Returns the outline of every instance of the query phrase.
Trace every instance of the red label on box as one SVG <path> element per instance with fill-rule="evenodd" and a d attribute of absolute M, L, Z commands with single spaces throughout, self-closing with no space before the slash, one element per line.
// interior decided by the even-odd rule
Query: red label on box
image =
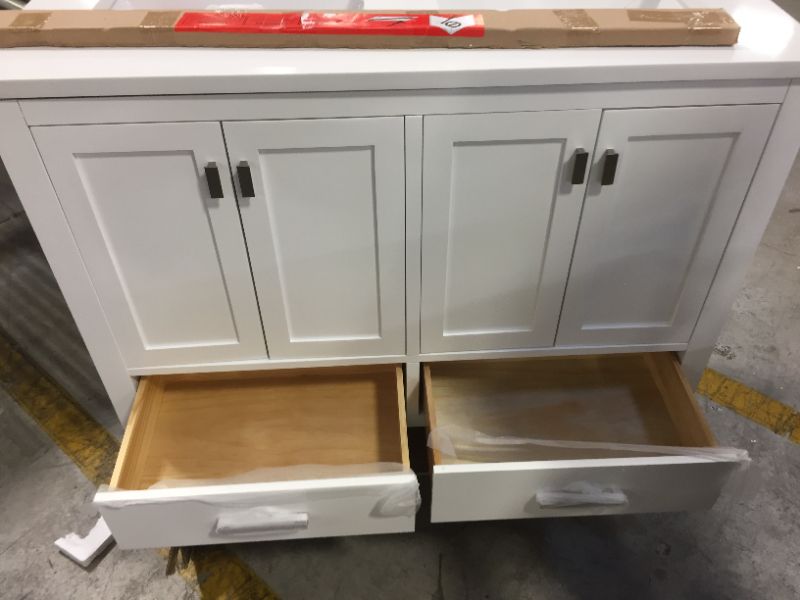
<path fill-rule="evenodd" d="M 484 37 L 484 24 L 481 14 L 445 15 L 412 14 L 338 13 L 303 12 L 284 13 L 184 12 L 174 27 L 175 32 L 209 32 L 232 33 L 371 35 L 394 36 L 439 36 Z"/>

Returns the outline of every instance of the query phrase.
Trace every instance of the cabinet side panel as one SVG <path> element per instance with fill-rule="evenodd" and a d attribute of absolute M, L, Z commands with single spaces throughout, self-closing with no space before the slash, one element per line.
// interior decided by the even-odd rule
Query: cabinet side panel
<path fill-rule="evenodd" d="M 682 359 L 683 368 L 692 388 L 698 384 L 732 305 L 738 292 L 797 156 L 800 145 L 800 81 L 795 79 L 780 110 L 732 234 L 697 323 Z"/>
<path fill-rule="evenodd" d="M 16 102 L 0 102 L 0 155 L 23 205 L 49 263 L 118 416 L 123 423 L 127 420 L 136 390 L 135 379 L 128 375 L 119 350 L 58 200 L 33 139 Z"/>

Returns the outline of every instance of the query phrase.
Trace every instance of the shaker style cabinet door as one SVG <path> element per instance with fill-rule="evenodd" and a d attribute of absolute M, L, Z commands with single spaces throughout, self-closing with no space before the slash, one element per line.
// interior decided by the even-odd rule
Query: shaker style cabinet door
<path fill-rule="evenodd" d="M 144 124 L 38 127 L 31 129 L 127 367 L 140 369 L 197 363 L 266 358 L 264 338 L 220 125 L 216 123 Z"/>
<path fill-rule="evenodd" d="M 444 116 L 425 117 L 424 126 L 421 339 L 423 353 L 541 347 L 553 345 L 585 188 L 585 180 L 600 118 L 600 110 Z"/>
<path fill-rule="evenodd" d="M 697 320 L 760 157 L 778 108 L 774 105 L 754 105 L 605 111 L 604 112 L 557 338 L 558 345 L 613 345 L 687 343 Z"/>
<path fill-rule="evenodd" d="M 224 128 L 232 169 L 237 173 L 242 218 L 271 359 L 397 355 L 405 354 L 404 147 L 404 126 L 402 118 L 224 122 Z"/>

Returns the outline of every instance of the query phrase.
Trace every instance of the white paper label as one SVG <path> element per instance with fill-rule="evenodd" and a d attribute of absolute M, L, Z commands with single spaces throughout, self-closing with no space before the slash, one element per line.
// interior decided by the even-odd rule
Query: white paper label
<path fill-rule="evenodd" d="M 474 15 L 469 15 L 449 17 L 445 17 L 434 15 L 430 15 L 430 25 L 442 29 L 451 35 L 456 33 L 466 27 L 474 26 L 476 23 Z"/>

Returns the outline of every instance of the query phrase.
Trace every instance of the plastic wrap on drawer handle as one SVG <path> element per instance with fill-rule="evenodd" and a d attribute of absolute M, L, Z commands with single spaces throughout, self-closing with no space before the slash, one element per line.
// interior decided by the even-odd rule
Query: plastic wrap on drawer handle
<path fill-rule="evenodd" d="M 363 496 L 375 497 L 375 504 L 370 516 L 380 517 L 413 516 L 418 510 L 421 503 L 418 480 L 412 470 L 399 463 L 371 463 L 361 465 L 303 465 L 258 469 L 229 477 L 213 479 L 166 479 L 159 481 L 146 490 L 129 490 L 113 489 L 105 485 L 100 486 L 99 492 L 111 492 L 119 495 L 119 499 L 107 500 L 103 504 L 108 508 L 123 508 L 134 505 L 153 504 L 174 501 L 173 497 L 155 498 L 145 495 L 148 490 L 172 490 L 179 494 L 181 490 L 191 491 L 198 498 L 186 497 L 181 499 L 224 507 L 245 509 L 265 504 L 265 494 L 272 495 L 266 502 L 271 506 L 277 507 L 301 501 L 305 494 L 313 492 L 317 499 Z M 252 485 L 295 482 L 295 489 L 270 491 L 257 490 L 247 493 Z M 373 479 L 395 475 L 406 475 L 403 481 L 389 480 L 382 484 L 372 483 Z M 337 490 L 337 481 L 344 478 L 357 484 L 363 479 L 363 485 L 347 485 Z M 233 486 L 220 496 L 214 488 L 218 486 Z M 314 490 L 303 490 L 303 483 L 308 483 Z M 216 495 L 214 499 L 202 498 L 203 494 Z M 331 483 L 327 486 L 318 487 L 322 483 Z M 232 500 L 226 496 L 236 496 Z"/>
<path fill-rule="evenodd" d="M 309 524 L 309 515 L 305 512 L 295 512 L 267 507 L 257 506 L 245 510 L 225 513 L 219 516 L 214 527 L 214 534 L 223 536 L 250 535 L 256 533 L 276 532 L 280 533 L 307 529 Z"/>
<path fill-rule="evenodd" d="M 560 490 L 541 490 L 536 493 L 535 498 L 539 506 L 546 508 L 557 508 L 592 505 L 605 506 L 623 506 L 628 504 L 628 497 L 623 491 L 615 487 L 601 486 L 589 482 L 580 481 L 569 484 Z"/>

